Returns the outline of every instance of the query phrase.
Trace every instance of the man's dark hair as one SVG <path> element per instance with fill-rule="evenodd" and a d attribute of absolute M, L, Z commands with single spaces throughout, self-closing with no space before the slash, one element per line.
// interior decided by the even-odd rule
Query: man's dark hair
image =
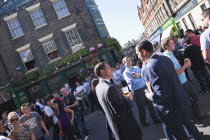
<path fill-rule="evenodd" d="M 191 44 L 191 39 L 188 39 L 184 42 L 188 45 Z"/>
<path fill-rule="evenodd" d="M 186 32 L 189 33 L 193 33 L 195 32 L 191 29 L 187 29 Z"/>
<path fill-rule="evenodd" d="M 146 50 L 146 51 L 152 53 L 150 52 L 155 52 L 153 50 L 153 46 L 151 42 L 147 40 L 143 41 L 137 44 L 136 46 L 139 52 L 141 52 L 143 49 Z"/>
<path fill-rule="evenodd" d="M 101 76 L 101 72 L 99 71 L 104 70 L 105 70 L 105 64 L 107 63 L 104 62 L 100 62 L 102 63 L 98 63 L 95 67 L 94 70 L 95 74 L 99 77 Z"/>
<path fill-rule="evenodd" d="M 204 11 L 202 14 L 203 17 L 205 17 L 209 15 L 210 15 L 210 8 L 208 8 L 205 10 Z"/>

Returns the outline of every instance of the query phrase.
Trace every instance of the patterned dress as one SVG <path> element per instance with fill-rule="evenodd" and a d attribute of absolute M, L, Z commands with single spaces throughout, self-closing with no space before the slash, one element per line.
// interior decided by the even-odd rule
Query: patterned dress
<path fill-rule="evenodd" d="M 24 127 L 22 131 L 18 132 L 13 132 L 9 135 L 13 137 L 13 140 L 31 140 L 32 136 L 32 132 L 29 127 L 30 126 L 24 125 L 23 124 Z"/>

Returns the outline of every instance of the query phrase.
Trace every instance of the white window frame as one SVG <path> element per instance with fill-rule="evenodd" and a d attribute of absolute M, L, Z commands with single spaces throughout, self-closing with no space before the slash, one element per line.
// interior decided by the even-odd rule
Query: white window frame
<path fill-rule="evenodd" d="M 83 48 L 84 48 L 84 46 L 82 40 L 76 27 L 76 23 L 74 24 L 73 24 L 62 29 L 60 29 L 64 32 L 69 44 L 71 48 L 73 53 Z M 70 41 L 70 38 L 67 33 L 73 30 L 76 30 L 79 40 L 79 42 L 80 42 L 82 43 L 73 44 L 73 46 L 71 45 L 69 39 Z M 75 38 L 76 38 L 75 34 L 73 34 Z"/>
<path fill-rule="evenodd" d="M 70 15 L 70 13 L 65 1 L 66 0 L 49 0 L 52 1 L 53 6 L 58 17 L 58 21 L 59 20 Z M 55 2 L 59 2 L 57 1 L 63 1 L 65 6 L 60 8 L 60 9 L 58 9 L 56 10 L 55 6 Z M 59 17 L 58 12 L 58 10 L 62 10 L 61 9 L 66 9 L 68 13 L 69 14 L 64 15 L 64 16 Z"/>
<path fill-rule="evenodd" d="M 35 27 L 35 29 L 38 29 L 42 27 L 47 25 L 45 18 L 42 11 L 40 7 L 40 3 L 38 3 L 36 4 L 31 6 L 25 9 L 28 11 L 29 11 L 30 15 Z M 35 19 L 32 18 L 32 12 L 37 11 L 35 10 L 39 10 L 40 8 L 40 13 L 38 13 L 42 15 L 41 16 Z M 45 23 L 42 24 L 38 26 L 36 26 L 35 21 L 40 20 L 42 18 L 43 18 Z"/>
<path fill-rule="evenodd" d="M 19 53 L 19 54 L 23 63 L 25 68 L 27 72 L 34 71 L 32 70 L 39 68 L 37 67 L 32 68 L 34 69 L 28 70 L 27 69 L 25 63 L 26 63 L 33 60 L 35 61 L 34 57 L 32 53 L 32 59 L 29 60 L 25 62 L 22 57 L 20 53 L 25 52 L 23 51 L 30 50 L 31 51 L 30 47 L 30 43 L 28 44 L 23 46 L 15 50 Z M 35 63 L 36 63 L 37 62 L 35 62 Z"/>
<path fill-rule="evenodd" d="M 19 21 L 17 17 L 17 13 L 14 13 L 14 14 L 4 17 L 4 21 L 6 21 L 11 34 L 13 38 L 14 39 L 18 38 L 24 35 L 24 33 L 21 26 Z M 17 20 L 17 23 L 15 23 L 20 25 L 18 26 L 14 28 L 13 28 L 9 25 L 9 21 L 10 22 L 16 20 Z M 14 36 L 13 31 L 17 29 L 18 29 L 19 27 L 22 32 L 22 34 L 17 35 L 19 36 Z"/>
<path fill-rule="evenodd" d="M 52 60 L 50 60 L 50 58 L 48 56 L 49 53 L 56 51 L 58 51 L 58 49 L 53 38 L 53 33 L 50 34 L 39 39 L 37 39 L 41 42 L 46 55 L 47 55 L 48 59 L 50 62 L 56 59 L 58 58 L 56 58 Z M 56 47 L 52 50 L 48 52 L 46 51 L 45 44 L 45 43 L 49 41 L 52 40 L 54 44 L 54 47 Z"/>

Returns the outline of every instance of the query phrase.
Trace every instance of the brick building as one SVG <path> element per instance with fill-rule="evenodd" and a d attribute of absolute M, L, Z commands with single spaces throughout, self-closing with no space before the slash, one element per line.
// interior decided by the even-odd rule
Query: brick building
<path fill-rule="evenodd" d="M 101 33 L 105 27 L 104 23 L 102 28 L 96 24 L 92 14 L 87 4 L 87 0 L 8 0 L 4 2 L 4 0 L 0 0 L 0 80 L 0 108 L 4 108 L 6 110 L 10 110 L 16 106 L 18 107 L 23 103 L 30 102 L 47 94 L 55 92 L 66 84 L 72 84 L 75 78 L 78 78 L 81 71 L 86 68 L 85 57 L 89 56 L 88 46 L 96 45 L 103 37 Z M 101 60 L 106 62 L 115 63 L 113 57 L 117 58 L 115 55 L 119 52 L 113 48 L 119 44 L 116 40 L 106 41 L 110 38 L 106 38 L 105 41 L 109 43 L 111 47 L 103 47 L 94 52 L 95 54 L 99 56 Z M 107 29 L 106 32 L 106 37 L 109 36 Z M 100 23 L 102 23 L 102 17 L 100 17 Z M 1 113 L 4 110 L 0 110 Z"/>
<path fill-rule="evenodd" d="M 209 7 L 210 2 L 207 0 L 141 0 L 141 5 L 138 9 L 138 14 L 141 21 L 142 22 L 145 29 L 143 40 L 145 39 L 149 39 L 150 41 L 158 39 L 154 39 L 158 36 L 159 38 L 161 33 L 163 39 L 164 38 L 170 36 L 178 35 L 182 33 L 187 29 L 195 29 L 199 26 L 202 26 L 201 15 L 201 14 L 205 9 Z"/>

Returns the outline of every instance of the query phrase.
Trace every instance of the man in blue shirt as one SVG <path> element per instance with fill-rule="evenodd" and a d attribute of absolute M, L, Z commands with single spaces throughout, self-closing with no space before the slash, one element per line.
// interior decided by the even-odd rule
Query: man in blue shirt
<path fill-rule="evenodd" d="M 153 120 L 156 123 L 160 122 L 158 117 L 157 116 L 153 105 L 151 101 L 150 101 L 146 98 L 144 90 L 146 89 L 146 86 L 144 81 L 141 77 L 140 72 L 141 74 L 141 70 L 140 68 L 136 66 L 132 66 L 132 64 L 131 60 L 127 57 L 125 57 L 124 59 L 123 57 L 123 62 L 126 67 L 126 68 L 123 73 L 125 79 L 128 85 L 134 96 L 134 99 L 137 105 L 139 112 L 140 120 L 141 124 L 145 127 L 147 127 L 149 126 L 147 122 L 146 121 L 146 104 L 148 108 L 148 109 Z"/>
<path fill-rule="evenodd" d="M 202 53 L 204 58 L 206 62 L 210 64 L 210 25 L 209 27 L 210 23 L 210 8 L 209 8 L 205 10 L 202 15 L 203 17 L 203 22 L 205 27 L 208 27 L 208 29 L 207 29 L 201 34 L 200 39 Z"/>
<path fill-rule="evenodd" d="M 197 120 L 201 120 L 203 117 L 200 115 L 198 99 L 198 94 L 193 87 L 189 81 L 188 83 L 186 76 L 184 72 L 188 67 L 191 67 L 191 62 L 189 58 L 185 60 L 185 62 L 182 68 L 180 64 L 174 55 L 173 52 L 175 49 L 175 44 L 172 38 L 167 38 L 162 41 L 162 46 L 164 50 L 165 50 L 164 55 L 168 57 L 172 60 L 173 63 L 177 74 L 181 84 L 184 89 L 186 94 L 191 101 L 192 99 L 193 110 L 192 110 Z"/>

